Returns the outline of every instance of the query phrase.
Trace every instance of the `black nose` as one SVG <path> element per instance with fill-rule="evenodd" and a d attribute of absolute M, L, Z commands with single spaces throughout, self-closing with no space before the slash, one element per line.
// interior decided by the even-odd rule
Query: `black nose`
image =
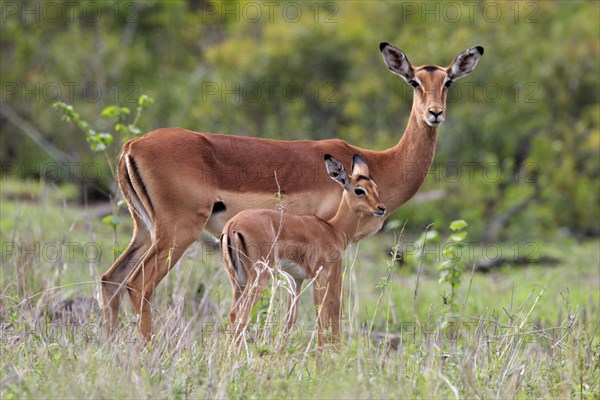
<path fill-rule="evenodd" d="M 429 110 L 430 114 L 432 114 L 437 120 L 437 117 L 441 115 L 443 111 L 437 112 L 437 113 L 431 110 Z"/>
<path fill-rule="evenodd" d="M 379 209 L 378 214 L 380 215 L 384 215 L 386 211 L 386 207 L 382 205 L 378 205 L 378 211 Z"/>

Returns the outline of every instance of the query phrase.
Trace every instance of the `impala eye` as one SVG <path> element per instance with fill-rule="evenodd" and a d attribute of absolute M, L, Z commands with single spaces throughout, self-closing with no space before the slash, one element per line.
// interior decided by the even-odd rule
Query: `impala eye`
<path fill-rule="evenodd" d="M 365 195 L 366 195 L 366 191 L 364 189 L 360 188 L 356 188 L 354 191 L 354 192 L 357 196 L 361 197 Z"/>
<path fill-rule="evenodd" d="M 453 81 L 451 80 L 449 80 L 445 82 L 444 86 L 447 88 L 451 87 L 453 83 Z"/>
<path fill-rule="evenodd" d="M 419 83 L 417 81 L 413 80 L 411 80 L 410 82 L 409 80 L 409 84 L 414 88 L 418 88 L 419 87 Z"/>

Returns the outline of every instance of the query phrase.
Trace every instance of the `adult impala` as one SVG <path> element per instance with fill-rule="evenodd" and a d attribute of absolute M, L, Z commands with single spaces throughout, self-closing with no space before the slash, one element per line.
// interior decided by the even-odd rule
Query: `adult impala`
<path fill-rule="evenodd" d="M 381 43 L 380 48 L 385 62 L 390 70 L 401 77 L 414 88 L 413 105 L 405 132 L 397 145 L 384 151 L 371 151 L 358 148 L 340 140 L 304 141 L 278 141 L 246 137 L 198 133 L 179 128 L 159 129 L 124 144 L 117 171 L 119 186 L 134 219 L 133 237 L 128 247 L 101 279 L 105 327 L 109 336 L 115 330 L 123 286 L 127 288 L 144 338 L 150 340 L 152 332 L 151 300 L 154 289 L 176 263 L 190 244 L 199 238 L 203 229 L 217 237 L 226 222 L 241 210 L 252 208 L 274 208 L 277 203 L 272 194 L 280 188 L 288 212 L 314 214 L 324 219 L 332 218 L 337 209 L 342 189 L 331 181 L 321 166 L 323 154 L 329 154 L 348 165 L 354 153 L 362 154 L 369 166 L 372 178 L 378 182 L 381 200 L 391 212 L 409 200 L 423 184 L 433 159 L 438 129 L 445 118 L 447 90 L 453 81 L 466 75 L 474 69 L 483 53 L 483 48 L 478 46 L 464 51 L 446 68 L 432 65 L 413 67 L 402 51 L 387 43 Z M 354 235 L 354 242 L 373 233 L 380 227 L 379 220 L 361 227 Z"/>
<path fill-rule="evenodd" d="M 331 343 L 339 342 L 342 296 L 342 260 L 343 252 L 351 242 L 355 234 L 365 222 L 373 226 L 372 220 L 381 225 L 387 208 L 380 202 L 376 183 L 371 179 L 368 166 L 359 154 L 354 154 L 349 176 L 342 163 L 329 155 L 324 156 L 328 175 L 344 189 L 337 211 L 331 219 L 325 220 L 311 214 L 285 214 L 275 210 L 261 209 L 244 210 L 228 221 L 223 230 L 221 238 L 222 257 L 232 285 L 233 297 L 230 319 L 236 329 L 236 342 L 241 339 L 252 309 L 260 297 L 270 278 L 273 266 L 283 271 L 293 278 L 295 295 L 289 298 L 286 332 L 296 323 L 298 299 L 303 281 L 307 279 L 313 279 L 313 297 L 317 312 L 319 348 L 326 343 L 325 331 L 331 330 Z"/>

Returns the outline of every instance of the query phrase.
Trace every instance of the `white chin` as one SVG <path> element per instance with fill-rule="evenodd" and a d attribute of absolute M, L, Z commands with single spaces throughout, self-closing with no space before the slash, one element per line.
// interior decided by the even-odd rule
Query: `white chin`
<path fill-rule="evenodd" d="M 443 121 L 435 122 L 431 122 L 433 121 L 426 120 L 426 123 L 431 127 L 435 127 L 441 125 Z"/>

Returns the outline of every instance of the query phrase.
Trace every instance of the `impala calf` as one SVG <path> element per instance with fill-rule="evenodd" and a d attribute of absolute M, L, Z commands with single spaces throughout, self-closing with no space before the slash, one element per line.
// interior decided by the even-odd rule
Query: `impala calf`
<path fill-rule="evenodd" d="M 359 152 L 369 165 L 372 178 L 378 183 L 381 200 L 391 212 L 412 198 L 424 182 L 433 159 L 439 126 L 446 118 L 446 98 L 451 82 L 467 75 L 474 69 L 483 53 L 483 47 L 473 47 L 460 53 L 448 67 L 426 65 L 414 68 L 402 51 L 387 43 L 381 43 L 379 48 L 387 67 L 414 88 L 413 103 L 407 126 L 397 145 L 384 151 L 364 150 L 337 139 L 317 141 L 280 141 L 238 136 L 198 133 L 179 128 L 159 129 L 124 144 L 117 170 L 119 186 L 134 220 L 133 236 L 128 247 L 102 277 L 102 293 L 105 330 L 109 336 L 115 331 L 121 298 L 126 289 L 139 319 L 140 330 L 146 340 L 152 338 L 152 297 L 155 288 L 177 262 L 188 246 L 198 239 L 204 230 L 218 237 L 227 221 L 242 210 L 261 208 L 275 209 L 277 205 L 272 194 L 279 190 L 285 196 L 287 211 L 312 214 L 324 219 L 332 218 L 338 208 L 342 188 L 331 184 L 321 165 L 323 154 L 331 154 L 348 166 L 354 154 Z M 232 166 L 246 167 L 258 164 L 272 166 L 274 173 L 248 180 L 230 172 Z M 356 241 L 375 233 L 382 224 L 377 220 L 363 223 L 351 239 Z"/>
<path fill-rule="evenodd" d="M 233 291 L 233 301 L 229 319 L 236 327 L 236 340 L 240 340 L 249 318 L 250 311 L 260 297 L 270 278 L 272 268 L 281 269 L 294 279 L 295 295 L 289 298 L 286 331 L 295 323 L 297 315 L 297 304 L 303 280 L 313 279 L 313 298 L 317 311 L 318 340 L 319 348 L 326 343 L 326 331 L 331 330 L 331 342 L 339 342 L 342 296 L 342 255 L 363 223 L 375 221 L 381 226 L 386 210 L 379 197 L 376 183 L 371 179 L 366 162 L 356 153 L 352 162 L 351 172 L 349 176 L 341 162 L 329 155 L 325 155 L 326 170 L 329 176 L 344 188 L 337 211 L 332 218 L 325 220 L 311 214 L 298 215 L 263 209 L 245 210 L 233 217 L 224 227 L 221 237 L 222 254 Z"/>

